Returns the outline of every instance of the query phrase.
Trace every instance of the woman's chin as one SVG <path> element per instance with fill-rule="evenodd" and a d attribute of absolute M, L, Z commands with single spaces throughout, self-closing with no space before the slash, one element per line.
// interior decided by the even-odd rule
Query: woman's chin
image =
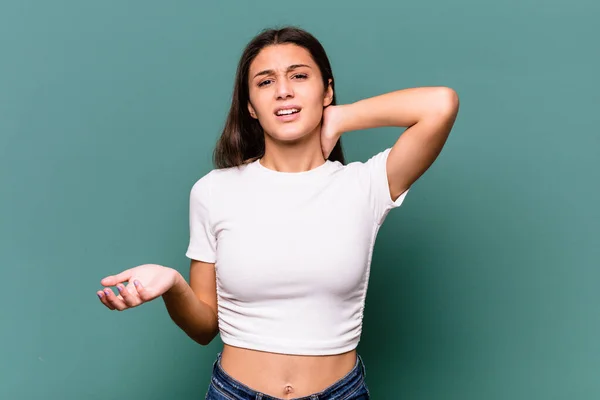
<path fill-rule="evenodd" d="M 269 135 L 274 141 L 291 144 L 298 142 L 309 139 L 314 129 L 302 129 L 299 127 L 295 127 L 289 126 L 288 129 L 281 129 L 274 133 Z"/>
<path fill-rule="evenodd" d="M 304 140 L 309 136 L 308 132 L 289 131 L 285 132 L 277 132 L 279 133 L 269 135 L 274 141 L 289 144 L 300 142 Z"/>

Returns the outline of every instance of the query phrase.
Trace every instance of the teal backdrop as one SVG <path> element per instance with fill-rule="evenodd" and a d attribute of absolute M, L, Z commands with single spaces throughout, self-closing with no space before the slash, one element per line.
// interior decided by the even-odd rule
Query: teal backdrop
<path fill-rule="evenodd" d="M 247 41 L 265 27 L 293 24 L 311 31 L 323 42 L 333 65 L 339 103 L 347 103 L 397 89 L 441 85 L 456 89 L 462 101 L 459 116 L 444 150 L 432 168 L 414 185 L 403 206 L 389 214 L 376 243 L 360 350 L 367 366 L 367 381 L 374 400 L 411 400 L 600 399 L 600 210 L 599 135 L 600 3 L 593 1 L 391 1 L 213 2 L 189 1 L 12 1 L 0 2 L 0 271 L 0 398 L 13 400 L 203 399 L 212 365 L 222 343 L 218 337 L 207 348 L 196 344 L 171 322 L 161 299 L 122 313 L 107 310 L 95 297 L 102 277 L 147 262 L 174 267 L 188 277 L 189 261 L 184 257 L 188 238 L 188 197 L 192 184 L 211 169 L 211 153 L 226 116 L 238 57 Z M 388 128 L 346 133 L 342 139 L 349 161 L 362 161 L 394 143 L 403 130 Z"/>

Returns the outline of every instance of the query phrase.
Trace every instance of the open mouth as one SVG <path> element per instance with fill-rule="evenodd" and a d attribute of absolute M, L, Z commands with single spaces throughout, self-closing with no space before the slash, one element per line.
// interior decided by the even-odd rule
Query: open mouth
<path fill-rule="evenodd" d="M 282 117 L 296 114 L 300 112 L 302 110 L 299 108 L 290 108 L 286 109 L 282 109 L 275 112 L 275 115 L 279 117 Z"/>

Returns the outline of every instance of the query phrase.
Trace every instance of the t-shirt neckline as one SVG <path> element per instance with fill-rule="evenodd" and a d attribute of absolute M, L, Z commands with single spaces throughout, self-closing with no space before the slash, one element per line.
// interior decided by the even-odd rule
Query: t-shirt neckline
<path fill-rule="evenodd" d="M 326 170 L 328 166 L 332 164 L 332 161 L 328 160 L 316 167 L 306 171 L 294 172 L 287 172 L 274 170 L 266 167 L 260 163 L 261 158 L 259 158 L 253 162 L 253 163 L 257 169 L 262 171 L 275 177 L 282 177 L 294 179 L 295 178 L 301 178 L 311 176 L 318 174 L 322 171 Z"/>

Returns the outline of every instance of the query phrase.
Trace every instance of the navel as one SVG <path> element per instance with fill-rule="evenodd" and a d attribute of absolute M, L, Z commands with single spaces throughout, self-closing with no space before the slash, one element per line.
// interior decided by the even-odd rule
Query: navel
<path fill-rule="evenodd" d="M 292 385 L 286 385 L 284 388 L 284 393 L 286 394 L 290 394 L 294 392 L 294 387 L 293 389 Z"/>

